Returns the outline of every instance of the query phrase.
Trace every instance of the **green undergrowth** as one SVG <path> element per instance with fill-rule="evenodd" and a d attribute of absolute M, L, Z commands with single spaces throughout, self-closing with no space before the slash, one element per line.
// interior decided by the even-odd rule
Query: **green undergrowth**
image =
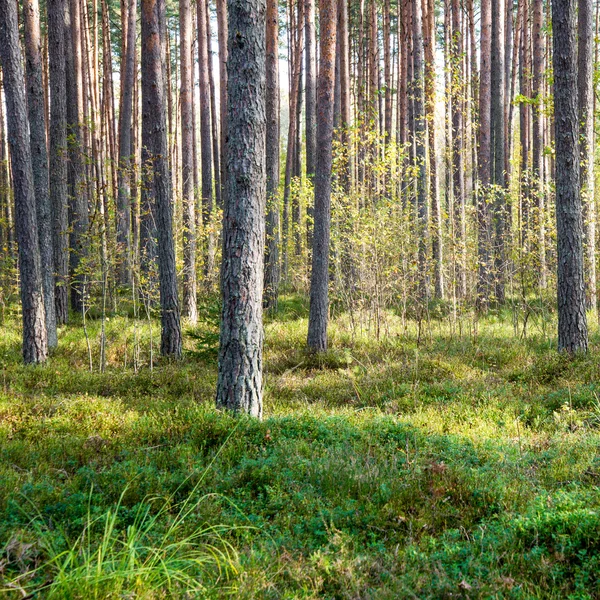
<path fill-rule="evenodd" d="M 331 350 L 319 357 L 304 352 L 307 304 L 303 298 L 287 296 L 266 323 L 265 362 L 265 419 L 260 422 L 219 413 L 213 407 L 216 377 L 215 310 L 208 306 L 198 327 L 186 329 L 186 353 L 181 363 L 168 363 L 155 356 L 160 326 L 114 316 L 106 323 L 108 364 L 104 373 L 99 370 L 100 321 L 87 320 L 88 342 L 78 321 L 60 330 L 60 345 L 45 367 L 21 366 L 17 320 L 7 320 L 0 331 L 0 593 L 9 598 L 369 598 L 594 598 L 600 596 L 600 340 L 594 332 L 589 355 L 570 358 L 555 353 L 553 340 L 534 327 L 524 339 L 508 315 L 496 314 L 475 324 L 468 318 L 454 324 L 448 316 L 418 328 L 390 311 L 377 329 L 366 315 L 338 314 L 331 326 Z"/>

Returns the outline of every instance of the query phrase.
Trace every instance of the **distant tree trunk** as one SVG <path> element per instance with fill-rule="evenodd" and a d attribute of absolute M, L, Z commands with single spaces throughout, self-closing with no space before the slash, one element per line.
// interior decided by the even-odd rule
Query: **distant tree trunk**
<path fill-rule="evenodd" d="M 545 209 L 544 168 L 544 141 L 543 98 L 544 49 L 543 32 L 543 0 L 533 0 L 532 28 L 533 64 L 532 92 L 533 106 L 532 122 L 533 126 L 532 152 L 532 173 L 537 203 L 537 248 L 539 272 L 539 285 L 542 290 L 547 288 L 545 229 Z"/>
<path fill-rule="evenodd" d="M 530 103 L 522 101 L 519 108 L 520 115 L 521 161 L 520 179 L 521 195 L 521 229 L 519 239 L 521 248 L 528 248 L 529 226 L 530 182 L 529 164 L 530 144 Z M 519 69 L 519 86 L 521 96 L 529 99 L 531 95 L 531 78 L 529 24 L 529 1 L 523 2 L 521 29 Z M 515 46 L 517 45 L 516 34 L 515 36 Z"/>
<path fill-rule="evenodd" d="M 452 0 L 452 69 L 453 81 L 452 86 L 453 96 L 452 100 L 453 158 L 453 181 L 454 215 L 459 259 L 457 296 L 465 298 L 467 293 L 466 262 L 466 210 L 465 187 L 465 147 L 463 101 L 464 89 L 463 56 L 463 41 L 460 5 L 459 0 Z"/>
<path fill-rule="evenodd" d="M 280 127 L 280 107 L 278 58 L 278 0 L 267 0 L 266 13 L 266 143 L 266 198 L 267 206 L 265 268 L 263 304 L 267 308 L 274 310 L 277 306 L 280 275 L 279 258 L 279 189 L 280 167 L 279 149 Z"/>
<path fill-rule="evenodd" d="M 132 276 L 131 261 L 131 205 L 132 145 L 131 134 L 135 64 L 136 22 L 136 0 L 128 0 L 127 4 L 126 19 L 127 24 L 125 50 L 121 63 L 122 82 L 119 117 L 119 158 L 117 212 L 117 242 L 119 250 L 119 262 L 118 281 L 124 285 L 130 285 Z"/>
<path fill-rule="evenodd" d="M 46 122 L 42 67 L 39 6 L 37 0 L 25 0 L 23 6 L 25 38 L 27 98 L 28 103 L 30 134 L 31 156 L 35 192 L 42 277 L 48 347 L 54 349 L 57 345 L 56 312 L 54 292 L 54 264 L 52 230 L 52 212 L 49 191 L 48 155 L 46 141 Z"/>
<path fill-rule="evenodd" d="M 36 201 L 33 177 L 26 95 L 18 28 L 17 3 L 12 0 L 0 0 L 0 61 L 2 65 L 7 117 L 7 130 L 10 149 L 15 205 L 15 223 L 19 254 L 20 287 L 22 308 L 23 336 L 23 355 L 25 363 L 40 363 L 46 360 L 48 352 L 45 318 L 43 290 L 36 210 Z"/>
<path fill-rule="evenodd" d="M 226 180 L 227 176 L 226 171 L 227 158 L 226 156 L 228 131 L 227 116 L 228 112 L 227 105 L 227 65 L 228 53 L 227 42 L 228 36 L 227 9 L 226 0 L 216 0 L 217 21 L 218 29 L 219 60 L 220 80 L 220 133 L 221 141 L 220 146 L 221 158 L 220 162 L 221 170 L 221 201 L 224 206 L 227 185 Z"/>
<path fill-rule="evenodd" d="M 444 298 L 443 252 L 442 219 L 440 201 L 439 178 L 437 161 L 436 144 L 435 110 L 436 102 L 435 41 L 435 11 L 434 0 L 426 0 L 425 4 L 427 12 L 424 16 L 424 30 L 425 78 L 424 82 L 425 90 L 425 104 L 426 122 L 428 131 L 429 169 L 429 192 L 431 205 L 432 229 L 433 233 L 432 240 L 432 253 L 434 264 L 434 281 L 435 297 Z"/>
<path fill-rule="evenodd" d="M 228 92 L 228 120 L 229 128 L 226 202 L 224 208 L 223 237 L 222 292 L 223 301 L 216 400 L 217 407 L 248 414 L 260 418 L 262 414 L 262 358 L 263 338 L 262 307 L 266 188 L 265 164 L 266 119 L 265 108 L 265 16 L 266 8 L 264 0 L 228 0 L 229 25 Z"/>
<path fill-rule="evenodd" d="M 491 115 L 490 119 L 491 135 L 491 164 L 492 184 L 494 184 L 494 245 L 495 297 L 497 302 L 501 304 L 505 301 L 505 246 L 506 224 L 505 184 L 504 135 L 505 131 L 504 120 L 505 113 L 504 98 L 504 66 L 503 21 L 502 0 L 492 0 L 491 5 Z"/>
<path fill-rule="evenodd" d="M 142 104 L 146 117 L 142 124 L 150 128 L 145 137 L 150 146 L 147 148 L 151 177 L 145 181 L 145 186 L 152 186 L 155 203 L 156 228 L 158 239 L 158 258 L 161 313 L 161 352 L 163 356 L 180 357 L 182 348 L 179 306 L 177 294 L 177 287 L 172 219 L 172 191 L 167 161 L 168 153 L 164 91 L 164 79 L 162 71 L 162 46 L 165 41 L 161 36 L 160 16 L 162 0 L 142 0 Z"/>
<path fill-rule="evenodd" d="M 55 300 L 57 324 L 65 324 L 68 319 L 68 275 L 69 257 L 68 234 L 68 179 L 66 158 L 68 150 L 67 141 L 67 111 L 65 53 L 65 0 L 47 0 L 49 72 L 49 79 L 51 102 L 50 122 L 49 191 L 52 213 L 54 268 L 56 277 Z"/>
<path fill-rule="evenodd" d="M 328 302 L 330 227 L 330 207 L 332 156 L 334 89 L 335 72 L 336 20 L 337 13 L 336 0 L 320 0 L 320 64 L 317 88 L 317 159 L 315 177 L 315 214 L 310 295 L 310 305 L 307 344 L 310 351 L 321 352 L 327 349 Z"/>
<path fill-rule="evenodd" d="M 306 173 L 308 180 L 312 183 L 314 178 L 315 168 L 316 144 L 316 54 L 315 11 L 315 0 L 305 0 L 305 68 L 306 80 L 305 87 L 306 105 L 305 109 L 306 159 Z M 308 248 L 312 247 L 312 222 L 314 215 L 312 203 L 307 202 L 307 238 Z"/>
<path fill-rule="evenodd" d="M 70 236 L 70 253 L 69 257 L 71 281 L 71 308 L 80 314 L 84 306 L 85 278 L 83 271 L 85 267 L 84 259 L 87 253 L 88 211 L 88 189 L 84 159 L 84 138 L 83 134 L 84 108 L 81 39 L 81 16 L 79 0 L 70 0 L 70 20 L 66 28 L 65 52 L 69 66 L 67 70 L 67 105 L 70 142 L 70 209 L 69 214 Z"/>
<path fill-rule="evenodd" d="M 587 351 L 588 341 L 584 278 L 582 206 L 580 192 L 580 162 L 578 138 L 580 132 L 577 107 L 577 55 L 576 34 L 577 0 L 552 0 L 554 91 L 554 112 L 561 117 L 555 119 L 556 159 L 556 204 L 558 263 L 558 350 L 568 352 Z"/>
<path fill-rule="evenodd" d="M 393 90 L 391 48 L 391 27 L 390 0 L 385 0 L 383 11 L 383 26 L 384 66 L 384 97 L 385 101 L 384 108 L 384 121 L 385 143 L 388 144 L 392 141 L 392 94 Z"/>
<path fill-rule="evenodd" d="M 481 10 L 480 67 L 479 113 L 479 134 L 478 165 L 479 191 L 477 207 L 478 229 L 478 271 L 477 304 L 480 311 L 485 311 L 488 305 L 490 290 L 490 274 L 492 250 L 491 245 L 490 217 L 488 205 L 490 190 L 492 164 L 491 139 L 491 8 L 490 2 L 483 2 Z"/>
<path fill-rule="evenodd" d="M 596 211 L 594 189 L 594 151 L 593 74 L 593 45 L 594 39 L 593 6 L 592 0 L 578 0 L 578 112 L 580 127 L 580 145 L 581 165 L 580 178 L 584 215 L 585 264 L 587 300 L 587 307 L 596 307 L 597 300 L 596 267 Z"/>
<path fill-rule="evenodd" d="M 352 167 L 352 154 L 350 144 L 350 136 L 348 130 L 351 124 L 350 64 L 349 37 L 348 14 L 348 7 L 347 0 L 338 0 L 338 29 L 340 60 L 340 81 L 341 91 L 340 98 L 341 120 L 342 133 L 341 137 L 342 143 L 342 148 L 345 155 L 346 162 L 342 176 L 343 186 L 346 193 L 350 191 L 353 170 Z"/>
<path fill-rule="evenodd" d="M 215 237 L 212 231 L 213 201 L 212 158 L 211 135 L 210 92 L 208 61 L 209 61 L 207 41 L 206 14 L 206 0 L 197 0 L 198 47 L 199 67 L 200 113 L 201 177 L 201 190 L 203 223 L 208 232 L 205 256 L 205 267 L 204 271 L 208 281 L 212 279 L 214 268 Z"/>
<path fill-rule="evenodd" d="M 428 266 L 427 262 L 428 234 L 428 221 L 426 162 L 426 130 L 424 106 L 425 102 L 423 75 L 423 40 L 422 9 L 421 0 L 413 0 L 413 74 L 412 89 L 413 95 L 415 162 L 414 162 L 416 190 L 415 204 L 417 209 L 418 233 L 419 297 L 422 302 L 427 302 L 429 293 L 428 286 Z"/>
<path fill-rule="evenodd" d="M 196 256 L 196 215 L 194 181 L 194 164 L 193 97 L 192 27 L 192 22 L 190 0 L 179 0 L 181 84 L 180 91 L 181 113 L 182 188 L 183 212 L 183 256 L 184 260 L 183 277 L 183 314 L 194 325 L 197 321 Z"/>
<path fill-rule="evenodd" d="M 207 5 L 206 18 L 207 44 L 208 54 L 208 64 L 210 95 L 211 119 L 211 124 L 213 156 L 214 169 L 213 169 L 215 197 L 217 207 L 222 209 L 222 199 L 221 195 L 223 184 L 221 180 L 220 160 L 221 156 L 219 149 L 220 142 L 219 133 L 219 125 L 217 116 L 218 108 L 216 102 L 215 81 L 214 83 L 212 53 L 211 49 L 212 45 L 212 36 L 210 22 L 210 15 Z"/>

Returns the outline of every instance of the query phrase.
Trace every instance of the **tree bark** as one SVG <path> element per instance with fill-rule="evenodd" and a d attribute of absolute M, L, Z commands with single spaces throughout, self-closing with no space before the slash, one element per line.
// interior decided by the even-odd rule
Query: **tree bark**
<path fill-rule="evenodd" d="M 15 204 L 15 223 L 18 248 L 23 330 L 23 356 L 25 363 L 40 363 L 46 360 L 48 352 L 45 317 L 42 276 L 36 210 L 36 202 L 33 175 L 25 85 L 18 28 L 17 3 L 12 0 L 0 0 L 0 59 L 3 69 L 3 81 L 6 101 L 7 127 L 10 151 Z"/>
<path fill-rule="evenodd" d="M 119 117 L 119 158 L 118 181 L 117 214 L 117 240 L 119 257 L 118 274 L 119 283 L 130 286 L 132 279 L 131 240 L 131 211 L 132 141 L 131 137 L 135 64 L 136 24 L 136 0 L 128 0 L 126 4 L 126 34 L 125 50 L 121 63 L 122 82 Z"/>
<path fill-rule="evenodd" d="M 182 193 L 183 207 L 183 315 L 188 318 L 191 324 L 196 324 L 197 319 L 196 244 L 196 215 L 194 181 L 194 146 L 193 123 L 193 73 L 192 50 L 192 22 L 190 0 L 179 0 L 181 84 L 180 91 L 181 115 Z"/>
<path fill-rule="evenodd" d="M 29 117 L 31 156 L 34 181 L 43 290 L 48 347 L 54 349 L 57 345 L 56 312 L 54 292 L 54 267 L 52 221 L 52 212 L 49 191 L 48 155 L 46 141 L 46 121 L 42 66 L 39 5 L 37 0 L 25 0 L 23 6 L 25 41 L 27 97 Z"/>
<path fill-rule="evenodd" d="M 220 146 L 221 158 L 220 162 L 221 170 L 221 201 L 224 206 L 227 185 L 226 180 L 227 176 L 226 172 L 227 156 L 226 158 L 228 130 L 227 117 L 228 112 L 227 105 L 227 65 L 228 55 L 227 42 L 228 36 L 227 9 L 226 0 L 216 0 L 219 53 L 220 87 L 220 130 L 221 142 Z"/>
<path fill-rule="evenodd" d="M 145 186 L 152 186 L 154 195 L 157 236 L 160 298 L 161 310 L 161 355 L 178 358 L 181 354 L 182 344 L 176 274 L 172 219 L 172 192 L 167 160 L 168 155 L 167 130 L 164 92 L 165 88 L 162 70 L 162 45 L 166 42 L 161 35 L 160 18 L 162 0 L 142 0 L 142 98 L 143 110 L 146 114 L 142 124 L 149 128 L 146 137 L 149 146 L 147 150 L 151 177 L 145 181 Z"/>
<path fill-rule="evenodd" d="M 335 71 L 336 25 L 337 6 L 335 0 L 320 0 L 320 64 L 317 88 L 317 159 L 315 177 L 315 214 L 310 295 L 310 303 L 307 345 L 312 352 L 324 352 L 327 348 L 328 302 L 330 227 L 330 211 L 334 93 Z"/>
<path fill-rule="evenodd" d="M 558 270 L 558 351 L 574 352 L 587 351 L 588 341 L 584 280 L 582 205 L 580 183 L 579 129 L 577 103 L 577 56 L 576 33 L 577 5 L 576 0 L 552 0 L 554 92 L 556 160 L 556 203 Z"/>
<path fill-rule="evenodd" d="M 596 211 L 594 189 L 594 151 L 593 74 L 593 43 L 594 39 L 593 8 L 592 0 L 578 0 L 578 112 L 580 127 L 580 178 L 584 217 L 584 242 L 587 306 L 596 308 L 597 298 L 596 267 Z"/>
<path fill-rule="evenodd" d="M 275 310 L 277 305 L 280 275 L 279 258 L 279 189 L 280 167 L 279 149 L 280 127 L 280 114 L 278 38 L 279 34 L 278 21 L 278 0 L 267 0 L 266 13 L 266 161 L 266 198 L 267 206 L 265 268 L 263 305 L 267 308 Z"/>
<path fill-rule="evenodd" d="M 227 189 L 223 220 L 222 313 L 216 403 L 217 407 L 258 417 L 262 417 L 262 358 L 263 338 L 262 307 L 266 190 L 265 163 L 266 124 L 265 103 L 265 20 L 266 6 L 264 0 L 228 0 L 229 28 L 228 55 L 228 117 L 229 131 L 227 161 Z"/>

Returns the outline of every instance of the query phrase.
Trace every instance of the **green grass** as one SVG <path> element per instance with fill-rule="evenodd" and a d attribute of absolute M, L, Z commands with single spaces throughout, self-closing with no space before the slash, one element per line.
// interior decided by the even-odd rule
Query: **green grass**
<path fill-rule="evenodd" d="M 95 371 L 89 372 L 86 340 L 76 323 L 60 331 L 60 347 L 45 367 L 21 366 L 18 322 L 9 317 L 0 332 L 0 594 L 10 598 L 153 598 L 594 598 L 600 596 L 600 338 L 593 334 L 590 354 L 572 359 L 557 354 L 547 334 L 554 326 L 530 322 L 526 340 L 515 335 L 510 313 L 500 313 L 478 323 L 476 336 L 468 319 L 453 327 L 449 316 L 431 323 L 417 344 L 417 326 L 387 312 L 378 342 L 368 316 L 338 314 L 331 326 L 331 350 L 320 358 L 303 352 L 307 325 L 305 300 L 287 296 L 266 325 L 265 421 L 236 419 L 213 409 L 216 374 L 213 315 L 186 337 L 187 353 L 180 365 L 155 360 L 149 370 L 149 325 L 114 316 L 107 324 L 109 364 L 105 373 L 98 372 L 100 322 L 87 321 Z M 137 367 L 133 370 L 134 339 L 140 339 Z M 159 341 L 158 323 L 154 323 L 153 340 Z"/>

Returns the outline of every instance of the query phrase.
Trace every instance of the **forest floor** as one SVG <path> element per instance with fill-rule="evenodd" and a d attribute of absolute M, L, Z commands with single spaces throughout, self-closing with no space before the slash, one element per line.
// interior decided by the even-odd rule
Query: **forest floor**
<path fill-rule="evenodd" d="M 447 317 L 422 328 L 419 344 L 416 327 L 390 312 L 383 314 L 378 342 L 372 320 L 341 314 L 332 320 L 330 352 L 318 359 L 303 352 L 307 325 L 305 300 L 289 296 L 282 300 L 278 314 L 266 323 L 264 420 L 235 419 L 213 409 L 216 376 L 214 311 L 204 311 L 205 322 L 186 336 L 187 353 L 181 363 L 149 362 L 149 324 L 118 316 L 107 321 L 107 372 L 98 372 L 100 320 L 88 318 L 87 329 L 94 371 L 90 373 L 87 343 L 80 321 L 60 330 L 60 347 L 44 367 L 21 366 L 18 316 L 7 315 L 0 331 L 0 593 L 17 598 L 345 598 L 591 598 L 600 596 L 600 339 L 594 324 L 590 354 L 572 359 L 555 353 L 552 323 L 530 321 L 527 339 L 517 334 L 510 313 L 492 315 L 474 326 L 464 318 L 460 334 Z M 131 365 L 135 338 L 139 340 L 139 369 Z M 159 326 L 153 323 L 153 343 L 158 342 Z"/>

